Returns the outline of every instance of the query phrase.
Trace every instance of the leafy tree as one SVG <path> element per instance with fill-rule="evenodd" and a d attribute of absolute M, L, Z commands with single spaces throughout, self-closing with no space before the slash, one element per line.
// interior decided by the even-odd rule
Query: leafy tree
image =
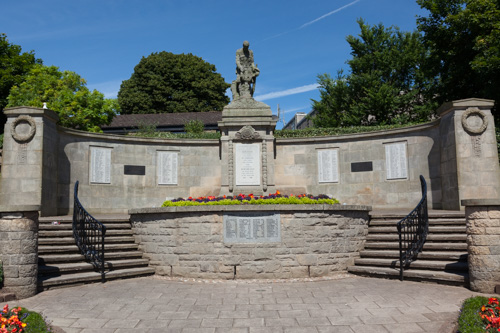
<path fill-rule="evenodd" d="M 192 119 L 185 123 L 184 128 L 185 132 L 188 133 L 203 133 L 204 131 L 204 123 L 200 120 L 196 120 Z"/>
<path fill-rule="evenodd" d="M 33 51 L 27 52 L 22 52 L 21 46 L 9 43 L 6 35 L 1 33 L 0 34 L 0 133 L 3 133 L 6 118 L 2 111 L 8 103 L 7 98 L 12 86 L 21 84 L 24 80 L 26 76 L 34 65 L 43 63 L 40 59 L 36 59 Z"/>
<path fill-rule="evenodd" d="M 500 2 L 496 0 L 417 0 L 418 4 L 429 11 L 428 17 L 418 17 L 418 29 L 424 33 L 423 38 L 430 52 L 429 62 L 425 66 L 430 75 L 438 77 L 436 91 L 438 102 L 471 97 L 494 99 L 498 105 L 500 101 Z"/>
<path fill-rule="evenodd" d="M 118 96 L 118 101 L 120 105 L 122 114 L 153 113 L 191 112 L 221 110 L 230 100 L 224 93 L 229 86 L 216 71 L 216 67 L 200 58 L 191 54 L 175 54 L 163 51 L 159 53 L 153 53 L 147 57 L 143 57 L 135 68 L 130 80 L 123 81 Z"/>
<path fill-rule="evenodd" d="M 430 99 L 426 99 L 429 90 L 432 86 L 432 80 L 428 80 L 420 68 L 426 58 L 426 50 L 421 43 L 421 37 L 418 32 L 402 32 L 396 27 L 385 28 L 382 24 L 369 26 L 362 20 L 357 20 L 361 30 L 359 37 L 349 36 L 346 39 L 351 48 L 352 59 L 347 62 L 351 72 L 347 75 L 340 70 L 335 80 L 327 74 L 319 75 L 317 80 L 320 85 L 321 101 L 313 100 L 313 107 L 317 115 L 314 119 L 315 127 L 331 127 L 353 125 L 367 125 L 394 124 L 425 120 L 429 118 L 436 105 Z"/>
<path fill-rule="evenodd" d="M 8 97 L 8 106 L 29 106 L 42 107 L 46 101 L 48 108 L 58 113 L 60 118 L 58 123 L 65 127 L 75 128 L 81 130 L 95 132 L 101 132 L 100 125 L 106 124 L 110 123 L 117 110 L 118 105 L 116 100 L 104 99 L 104 95 L 96 90 L 90 92 L 86 85 L 85 80 L 75 73 L 70 71 L 61 72 L 58 67 L 52 66 L 35 65 L 27 77 L 25 81 L 18 86 L 13 86 Z"/>

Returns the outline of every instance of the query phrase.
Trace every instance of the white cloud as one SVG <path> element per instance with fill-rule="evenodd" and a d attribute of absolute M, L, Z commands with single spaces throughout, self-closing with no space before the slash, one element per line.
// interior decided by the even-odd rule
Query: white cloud
<path fill-rule="evenodd" d="M 356 0 L 346 5 L 334 10 L 315 19 L 302 25 L 299 29 L 301 29 L 305 27 L 315 23 L 331 15 L 341 11 L 342 10 L 360 1 L 361 0 Z"/>
<path fill-rule="evenodd" d="M 253 97 L 257 100 L 261 101 L 292 95 L 306 92 L 310 91 L 315 90 L 319 87 L 319 84 L 315 83 L 298 87 L 285 90 L 281 91 L 273 92 Z"/>

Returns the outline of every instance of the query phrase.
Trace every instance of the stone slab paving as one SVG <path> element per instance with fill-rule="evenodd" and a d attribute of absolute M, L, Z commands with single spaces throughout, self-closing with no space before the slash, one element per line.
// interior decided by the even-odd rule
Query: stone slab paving
<path fill-rule="evenodd" d="M 315 280 L 276 281 L 219 281 L 174 280 L 154 276 L 136 279 L 113 281 L 102 284 L 93 284 L 46 291 L 25 300 L 11 301 L 10 305 L 20 305 L 41 313 L 51 322 L 68 333 L 175 332 L 228 332 L 261 333 L 316 332 L 320 333 L 335 332 L 451 332 L 461 304 L 464 299 L 477 294 L 465 288 L 413 282 L 357 277 L 340 273 L 336 278 Z"/>

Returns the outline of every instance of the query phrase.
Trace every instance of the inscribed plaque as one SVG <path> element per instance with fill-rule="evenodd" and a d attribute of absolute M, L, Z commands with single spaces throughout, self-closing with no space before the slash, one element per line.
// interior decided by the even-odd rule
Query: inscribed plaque
<path fill-rule="evenodd" d="M 338 149 L 328 149 L 326 150 L 318 150 L 318 180 L 320 183 L 331 182 L 339 182 L 338 163 Z"/>
<path fill-rule="evenodd" d="M 407 167 L 406 142 L 401 142 L 399 143 L 393 143 L 385 145 L 386 162 L 386 175 L 387 179 L 406 179 L 408 176 Z"/>
<path fill-rule="evenodd" d="M 111 152 L 112 148 L 96 147 L 90 147 L 90 183 L 110 184 L 111 158 Z"/>
<path fill-rule="evenodd" d="M 281 241 L 280 222 L 280 214 L 278 213 L 250 212 L 252 213 L 228 213 L 224 214 L 223 222 L 224 236 L 224 243 L 260 243 L 279 242 Z"/>
<path fill-rule="evenodd" d="M 157 176 L 159 185 L 177 185 L 178 181 L 178 152 L 164 151 L 157 151 Z"/>
<path fill-rule="evenodd" d="M 253 144 L 235 144 L 236 156 L 235 155 L 236 169 L 236 185 L 260 185 L 261 183 L 260 144 L 255 143 Z"/>

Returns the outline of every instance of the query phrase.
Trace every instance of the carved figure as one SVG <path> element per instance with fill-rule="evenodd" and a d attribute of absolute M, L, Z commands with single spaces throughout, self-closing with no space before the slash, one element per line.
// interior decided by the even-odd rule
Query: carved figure
<path fill-rule="evenodd" d="M 231 85 L 231 89 L 234 101 L 240 98 L 252 98 L 255 88 L 256 78 L 260 73 L 260 71 L 254 63 L 253 51 L 249 49 L 249 42 L 244 40 L 243 47 L 236 51 L 236 80 L 233 81 Z"/>

